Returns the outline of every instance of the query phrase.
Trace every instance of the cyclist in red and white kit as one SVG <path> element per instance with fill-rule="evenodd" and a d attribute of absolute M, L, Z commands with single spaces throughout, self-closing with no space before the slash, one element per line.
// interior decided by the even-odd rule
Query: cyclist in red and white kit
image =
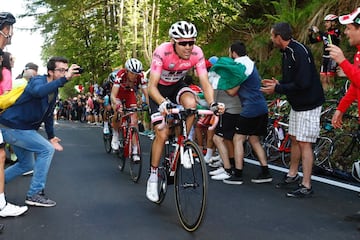
<path fill-rule="evenodd" d="M 151 66 L 150 79 L 148 84 L 149 100 L 149 104 L 151 111 L 151 119 L 154 127 L 155 135 L 152 146 L 151 154 L 151 169 L 149 178 L 147 184 L 146 196 L 150 201 L 157 202 L 159 198 L 158 193 L 158 168 L 165 143 L 168 137 L 169 128 L 158 129 L 158 125 L 162 120 L 164 115 L 167 111 L 166 107 L 169 102 L 180 104 L 185 108 L 196 108 L 196 100 L 195 95 L 183 80 L 188 71 L 194 67 L 205 95 L 205 98 L 212 110 L 217 110 L 221 113 L 224 109 L 223 105 L 214 102 L 213 90 L 208 80 L 208 73 L 206 68 L 204 55 L 200 47 L 195 45 L 197 34 L 196 27 L 191 23 L 184 21 L 180 21 L 173 24 L 169 30 L 170 42 L 166 42 L 157 47 L 154 51 Z M 187 130 L 190 131 L 195 116 L 187 118 Z"/>
<path fill-rule="evenodd" d="M 123 102 L 125 103 L 125 107 L 128 108 L 137 107 L 137 93 L 140 89 L 144 95 L 147 96 L 147 88 L 146 81 L 142 72 L 143 70 L 142 63 L 138 59 L 134 58 L 129 58 L 125 64 L 125 69 L 118 70 L 111 92 L 111 102 L 114 113 L 118 112 L 122 113 L 123 109 Z M 112 123 L 114 129 L 113 134 L 111 145 L 113 150 L 117 151 L 119 148 L 119 137 L 118 130 L 120 126 L 121 122 L 117 120 L 118 114 L 115 114 Z M 138 121 L 137 114 L 131 114 L 131 125 L 138 126 Z M 137 149 L 133 149 L 134 161 L 136 157 Z M 133 144 L 135 148 L 137 144 Z"/>

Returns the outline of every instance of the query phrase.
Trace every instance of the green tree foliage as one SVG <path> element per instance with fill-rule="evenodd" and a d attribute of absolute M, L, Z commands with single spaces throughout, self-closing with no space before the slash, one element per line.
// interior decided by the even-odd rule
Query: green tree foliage
<path fill-rule="evenodd" d="M 220 56 L 227 55 L 229 45 L 235 40 L 240 40 L 246 43 L 250 57 L 256 61 L 261 75 L 265 77 L 280 76 L 280 55 L 277 49 L 273 48 L 269 34 L 272 24 L 279 21 L 285 21 L 290 23 L 294 30 L 294 37 L 301 42 L 307 43 L 307 29 L 313 25 L 323 28 L 323 17 L 329 13 L 341 14 L 346 13 L 360 5 L 360 0 L 321 0 L 317 1 L 305 0 L 280 0 L 276 1 L 262 0 L 221 0 L 217 1 L 205 0 L 86 0 L 79 1 L 69 0 L 39 0 L 33 1 L 27 0 L 28 10 L 26 14 L 36 16 L 37 22 L 36 28 L 40 28 L 45 39 L 42 55 L 44 60 L 55 55 L 62 55 L 85 68 L 86 72 L 66 89 L 66 96 L 75 94 L 73 85 L 80 84 L 86 85 L 91 82 L 101 83 L 115 67 L 120 67 L 130 57 L 135 57 L 142 61 L 145 68 L 149 67 L 153 50 L 162 42 L 169 40 L 168 31 L 171 24 L 180 20 L 188 20 L 195 24 L 199 32 L 197 42 L 203 49 L 207 57 L 214 55 Z M 316 59 L 320 61 L 322 50 L 318 44 L 312 48 Z M 347 41 L 343 41 L 342 46 L 351 54 L 352 49 L 348 47 Z"/>

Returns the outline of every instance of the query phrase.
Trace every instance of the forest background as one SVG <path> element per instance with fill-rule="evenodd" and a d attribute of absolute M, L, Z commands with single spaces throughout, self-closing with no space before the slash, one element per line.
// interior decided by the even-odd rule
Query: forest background
<path fill-rule="evenodd" d="M 308 38 L 308 29 L 314 25 L 324 30 L 323 17 L 330 13 L 338 15 L 346 14 L 360 6 L 360 0 L 320 0 L 316 1 L 308 0 L 281 0 L 277 1 L 261 0 L 129 0 L 34 0 L 27 0 L 27 12 L 23 16 L 35 16 L 36 24 L 32 30 L 39 29 L 45 40 L 41 55 L 45 64 L 51 56 L 65 56 L 73 63 L 81 65 L 86 71 L 81 77 L 74 79 L 61 90 L 62 97 L 70 97 L 76 94 L 73 86 L 81 84 L 86 88 L 91 84 L 96 83 L 101 84 L 113 69 L 121 67 L 128 58 L 135 57 L 142 61 L 145 70 L 149 68 L 153 51 L 161 43 L 169 40 L 168 30 L 172 23 L 181 20 L 186 20 L 194 23 L 198 31 L 198 36 L 196 44 L 202 48 L 206 57 L 228 55 L 228 48 L 234 40 L 240 40 L 246 44 L 249 56 L 256 62 L 262 78 L 280 77 L 281 71 L 281 62 L 279 50 L 274 48 L 270 40 L 270 28 L 276 22 L 289 22 L 293 28 L 295 39 L 308 45 L 312 50 L 318 65 L 320 65 L 322 52 L 322 44 L 309 45 Z M 341 47 L 351 61 L 356 50 L 348 44 L 347 38 L 342 35 Z M 345 27 L 338 25 L 343 33 Z"/>

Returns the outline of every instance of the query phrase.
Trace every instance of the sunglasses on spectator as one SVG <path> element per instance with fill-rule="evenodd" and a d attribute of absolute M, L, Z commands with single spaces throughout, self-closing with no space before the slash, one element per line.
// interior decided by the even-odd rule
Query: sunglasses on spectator
<path fill-rule="evenodd" d="M 177 41 L 175 38 L 174 40 L 175 42 L 182 46 L 188 46 L 186 45 L 193 46 L 195 43 L 194 39 L 193 41 Z"/>

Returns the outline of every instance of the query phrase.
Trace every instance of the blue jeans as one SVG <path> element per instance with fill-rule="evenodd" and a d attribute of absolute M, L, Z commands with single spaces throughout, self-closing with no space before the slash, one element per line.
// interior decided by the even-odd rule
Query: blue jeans
<path fill-rule="evenodd" d="M 36 131 L 34 130 L 23 130 L 2 128 L 1 130 L 5 142 L 13 146 L 14 151 L 17 156 L 18 160 L 15 164 L 5 169 L 5 183 L 6 183 L 30 170 L 34 170 L 33 176 L 31 180 L 29 192 L 27 192 L 27 196 L 32 196 L 42 191 L 45 187 L 47 177 L 50 166 L 55 150 L 51 143 Z"/>

